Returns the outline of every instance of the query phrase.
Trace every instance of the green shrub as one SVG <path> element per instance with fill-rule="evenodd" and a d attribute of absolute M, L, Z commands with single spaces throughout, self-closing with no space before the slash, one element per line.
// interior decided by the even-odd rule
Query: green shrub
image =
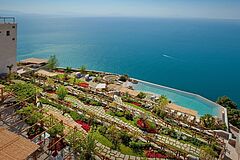
<path fill-rule="evenodd" d="M 129 146 L 129 144 L 131 140 L 132 136 L 127 133 L 126 131 L 122 131 L 121 133 L 120 131 L 120 136 L 121 140 L 124 145 Z"/>
<path fill-rule="evenodd" d="M 147 125 L 148 129 L 152 130 L 156 129 L 156 124 L 150 121 L 145 122 L 147 123 Z"/>
<path fill-rule="evenodd" d="M 14 95 L 15 94 L 18 101 L 22 101 L 30 97 L 32 97 L 31 101 L 32 100 L 35 100 L 35 96 L 33 95 L 36 95 L 36 88 L 33 84 L 27 83 L 23 82 L 25 83 L 16 83 L 10 86 L 9 89 L 13 91 Z"/>
<path fill-rule="evenodd" d="M 48 69 L 52 70 L 56 68 L 58 65 L 58 60 L 56 56 L 54 55 L 53 55 L 49 57 L 48 64 L 47 65 Z"/>
<path fill-rule="evenodd" d="M 121 111 L 117 111 L 116 113 L 115 111 L 115 115 L 119 117 L 123 117 L 124 115 L 125 114 Z"/>
<path fill-rule="evenodd" d="M 119 79 L 121 81 L 126 82 L 128 79 L 129 78 L 128 75 L 121 75 Z"/>
<path fill-rule="evenodd" d="M 87 97 L 85 97 L 85 96 L 80 94 L 79 96 L 78 94 L 78 99 L 84 103 L 84 104 L 89 105 L 98 106 L 102 106 L 102 103 L 93 99 L 91 99 Z"/>
<path fill-rule="evenodd" d="M 25 121 L 27 124 L 32 125 L 36 123 L 41 119 L 43 118 L 43 113 L 39 112 L 36 106 L 35 106 L 31 104 L 29 106 L 21 108 L 21 109 L 16 111 L 16 113 L 20 114 L 24 116 L 28 117 Z"/>
<path fill-rule="evenodd" d="M 59 123 L 53 126 L 53 127 L 48 130 L 48 134 L 49 133 L 51 137 L 56 137 L 56 135 L 59 135 L 57 134 L 62 135 L 65 127 L 63 127 L 65 126 Z"/>
<path fill-rule="evenodd" d="M 101 135 L 105 135 L 107 131 L 107 127 L 105 126 L 100 126 L 98 129 L 98 130 Z"/>
<path fill-rule="evenodd" d="M 169 128 L 163 127 L 161 131 L 162 134 L 166 135 L 170 135 L 171 131 Z"/>
<path fill-rule="evenodd" d="M 101 106 L 102 104 L 100 102 L 90 99 L 89 102 L 90 105 L 97 106 Z"/>
<path fill-rule="evenodd" d="M 61 100 L 65 100 L 64 99 L 68 92 L 66 88 L 63 86 L 59 86 L 56 92 L 56 94 L 57 94 L 59 99 Z"/>
<path fill-rule="evenodd" d="M 75 111 L 70 111 L 70 113 L 69 113 L 71 117 L 72 117 L 74 121 L 78 120 L 82 120 L 84 116 L 82 115 L 81 115 Z"/>
<path fill-rule="evenodd" d="M 139 153 L 137 152 L 142 152 L 143 150 L 144 149 L 145 149 L 151 146 L 149 143 L 140 142 L 138 141 L 139 142 L 131 141 L 129 144 L 130 148 L 132 148 L 135 152 Z"/>
<path fill-rule="evenodd" d="M 146 97 L 146 93 L 140 92 L 137 96 L 138 98 L 143 99 Z"/>
<path fill-rule="evenodd" d="M 130 111 L 126 111 L 124 116 L 126 116 L 124 117 L 128 120 L 132 120 L 131 121 L 133 120 L 133 116 Z"/>
<path fill-rule="evenodd" d="M 46 104 L 54 107 L 60 110 L 66 112 L 64 113 L 69 113 L 70 111 L 70 109 L 64 106 L 58 104 L 50 101 L 44 98 L 43 98 L 39 100 L 41 101 L 39 102 L 43 102 L 41 103 Z"/>

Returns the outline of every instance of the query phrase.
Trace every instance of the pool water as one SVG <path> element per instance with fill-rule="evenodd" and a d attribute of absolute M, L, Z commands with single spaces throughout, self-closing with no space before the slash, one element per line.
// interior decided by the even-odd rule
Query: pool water
<path fill-rule="evenodd" d="M 191 109 L 197 111 L 199 116 L 202 116 L 206 114 L 210 114 L 214 116 L 220 116 L 220 106 L 213 102 L 198 95 L 182 91 L 166 87 L 150 83 L 146 82 L 138 82 L 140 83 L 134 85 L 133 88 L 136 90 L 146 92 L 150 92 L 154 94 L 160 95 L 164 95 L 168 97 L 171 101 L 171 102 L 183 107 Z"/>

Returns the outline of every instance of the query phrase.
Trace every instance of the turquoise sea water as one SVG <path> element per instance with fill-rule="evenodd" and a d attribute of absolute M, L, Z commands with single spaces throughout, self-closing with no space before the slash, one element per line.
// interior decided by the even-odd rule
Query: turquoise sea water
<path fill-rule="evenodd" d="M 67 66 L 78 67 L 84 64 L 91 69 L 113 72 L 123 74 L 128 74 L 132 77 L 175 88 L 199 94 L 210 99 L 215 101 L 218 96 L 227 95 L 240 104 L 240 26 L 240 20 L 208 20 L 200 19 L 196 20 L 190 19 L 163 19 L 129 18 L 61 18 L 31 17 L 17 17 L 18 25 L 18 60 L 30 57 L 35 57 L 46 58 L 53 54 L 57 55 L 61 66 Z"/>

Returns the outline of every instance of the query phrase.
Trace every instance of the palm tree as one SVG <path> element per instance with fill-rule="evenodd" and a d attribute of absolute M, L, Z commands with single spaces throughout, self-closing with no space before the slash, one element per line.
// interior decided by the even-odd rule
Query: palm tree
<path fill-rule="evenodd" d="M 63 99 L 67 96 L 68 92 L 67 89 L 63 86 L 59 86 L 56 92 L 59 100 L 65 100 Z"/>
<path fill-rule="evenodd" d="M 95 159 L 94 156 L 96 145 L 95 141 L 93 137 L 92 133 L 89 133 L 86 138 L 81 141 L 81 144 L 79 150 L 78 150 L 80 154 L 80 159 L 83 160 L 93 160 Z"/>
<path fill-rule="evenodd" d="M 215 119 L 212 115 L 208 114 L 205 115 L 200 118 L 200 122 L 202 126 L 207 128 L 214 129 L 216 120 Z"/>
<path fill-rule="evenodd" d="M 56 123 L 55 124 L 52 128 L 51 127 L 48 131 L 48 133 L 49 133 L 51 137 L 55 138 L 57 135 L 61 135 L 61 137 L 64 133 L 64 131 L 65 125 L 64 127 L 63 122 L 58 123 L 60 122 Z"/>
<path fill-rule="evenodd" d="M 55 84 L 53 79 L 48 77 L 47 80 L 48 87 L 49 86 L 53 88 L 55 88 Z"/>
<path fill-rule="evenodd" d="M 67 73 L 71 73 L 72 69 L 71 67 L 66 67 L 65 72 Z"/>
<path fill-rule="evenodd" d="M 53 56 L 49 56 L 51 57 L 49 58 L 47 66 L 49 70 L 51 70 L 55 69 L 58 65 L 58 60 L 56 56 L 55 55 L 51 55 Z"/>
<path fill-rule="evenodd" d="M 86 67 L 87 66 L 83 65 L 79 68 L 79 70 L 83 75 L 86 71 Z"/>
<path fill-rule="evenodd" d="M 165 108 L 169 103 L 169 102 L 168 98 L 164 95 L 162 95 L 162 97 L 161 95 L 157 101 L 157 105 L 155 105 L 153 109 L 156 113 L 160 115 L 160 114 Z"/>
<path fill-rule="evenodd" d="M 8 70 L 8 74 L 9 82 L 11 81 L 11 77 L 12 69 L 14 65 L 12 64 L 7 66 Z"/>
<path fill-rule="evenodd" d="M 77 151 L 78 146 L 79 148 L 80 141 L 83 137 L 82 133 L 79 131 L 78 131 L 76 126 L 75 125 L 74 129 L 69 131 L 69 133 L 70 133 L 72 134 L 68 134 L 66 138 L 67 142 L 69 143 L 71 148 L 73 151 L 74 160 L 75 159 L 77 159 L 77 154 L 78 156 Z"/>
<path fill-rule="evenodd" d="M 107 130 L 109 131 L 107 131 L 109 135 L 109 139 L 110 139 L 113 145 L 113 149 L 118 149 L 120 146 L 121 139 L 119 130 L 113 125 Z"/>

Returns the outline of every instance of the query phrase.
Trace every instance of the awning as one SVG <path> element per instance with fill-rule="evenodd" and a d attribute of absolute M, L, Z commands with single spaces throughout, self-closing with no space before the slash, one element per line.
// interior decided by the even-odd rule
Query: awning
<path fill-rule="evenodd" d="M 46 64 L 48 61 L 49 60 L 37 58 L 29 58 L 27 59 L 21 60 L 20 63 L 25 64 Z"/>
<path fill-rule="evenodd" d="M 26 159 L 40 147 L 36 144 L 25 138 L 7 130 L 7 129 L 1 127 L 0 130 L 0 159 L 9 160 L 21 160 Z"/>

